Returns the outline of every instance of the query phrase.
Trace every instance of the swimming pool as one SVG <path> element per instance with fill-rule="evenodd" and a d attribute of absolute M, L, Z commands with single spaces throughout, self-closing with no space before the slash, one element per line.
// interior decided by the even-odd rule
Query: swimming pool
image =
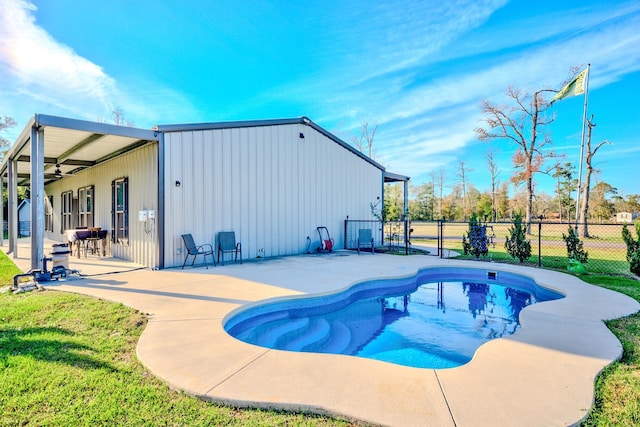
<path fill-rule="evenodd" d="M 260 304 L 231 313 L 223 325 L 229 334 L 245 342 L 269 348 L 292 351 L 341 354 L 370 358 L 403 365 L 424 368 L 449 368 L 462 365 L 470 361 L 478 347 L 490 340 L 516 333 L 520 327 L 518 317 L 521 310 L 529 304 L 561 298 L 562 295 L 536 284 L 532 279 L 515 273 L 469 268 L 438 267 L 423 269 L 413 276 L 404 278 L 371 280 L 358 283 L 341 292 L 326 295 L 295 297 Z"/>

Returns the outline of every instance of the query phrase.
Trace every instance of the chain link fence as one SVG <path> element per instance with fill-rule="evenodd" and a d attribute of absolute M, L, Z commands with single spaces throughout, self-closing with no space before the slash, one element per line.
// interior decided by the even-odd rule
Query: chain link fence
<path fill-rule="evenodd" d="M 356 250 L 358 245 L 358 241 L 360 230 L 370 229 L 374 242 L 376 252 L 388 252 L 410 254 L 410 234 L 409 221 L 389 221 L 365 220 L 351 220 L 347 219 L 344 223 L 344 249 Z"/>
<path fill-rule="evenodd" d="M 594 273 L 630 275 L 630 265 L 626 258 L 626 246 L 622 238 L 622 224 L 590 224 L 588 226 L 589 238 L 582 237 L 583 231 L 579 226 L 578 235 L 588 256 L 585 266 L 588 272 Z M 567 271 L 569 261 L 566 244 L 562 237 L 569 234 L 569 228 L 575 228 L 575 223 L 535 221 L 530 224 L 530 233 L 527 238 L 531 245 L 531 257 L 523 263 Z M 468 222 L 430 221 L 412 221 L 409 226 L 412 231 L 410 235 L 411 245 L 429 248 L 432 254 L 445 257 L 454 256 L 470 259 L 476 259 L 471 255 L 464 255 L 462 239 L 469 229 Z M 518 259 L 513 259 L 505 249 L 505 241 L 513 226 L 513 222 L 487 222 L 487 235 L 489 239 L 489 251 L 486 257 L 482 255 L 479 259 L 501 262 L 518 263 Z"/>

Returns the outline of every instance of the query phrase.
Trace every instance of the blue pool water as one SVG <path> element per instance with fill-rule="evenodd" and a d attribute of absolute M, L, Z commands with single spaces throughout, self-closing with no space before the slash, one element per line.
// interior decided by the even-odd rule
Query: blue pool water
<path fill-rule="evenodd" d="M 442 267 L 421 270 L 413 277 L 398 279 L 373 280 L 359 283 L 342 292 L 329 295 L 300 297 L 257 305 L 232 315 L 225 323 L 225 329 L 231 335 L 245 342 L 269 348 L 292 351 L 343 354 L 375 359 L 402 365 L 424 368 L 449 368 L 462 365 L 470 361 L 478 347 L 489 340 L 517 333 L 520 327 L 518 316 L 523 308 L 533 303 L 561 298 L 560 294 L 537 285 L 533 280 L 524 276 L 505 272 Z"/>

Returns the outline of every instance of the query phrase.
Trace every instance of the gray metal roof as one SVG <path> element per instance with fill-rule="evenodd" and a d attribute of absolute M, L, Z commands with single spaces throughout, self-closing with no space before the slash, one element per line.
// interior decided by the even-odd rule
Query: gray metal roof
<path fill-rule="evenodd" d="M 40 114 L 35 114 L 25 126 L 0 165 L 0 175 L 6 181 L 7 162 L 10 157 L 18 159 L 17 174 L 21 185 L 28 185 L 30 177 L 31 134 L 33 126 L 44 130 L 44 173 L 45 181 L 57 179 L 55 174 L 58 164 L 61 173 L 65 175 L 77 173 L 83 169 L 94 166 L 128 151 L 153 141 L 158 141 L 159 132 L 172 132 L 284 125 L 291 124 L 300 124 L 308 126 L 329 138 L 344 148 L 383 171 L 386 182 L 408 181 L 409 177 L 387 172 L 383 166 L 306 117 L 283 119 L 159 125 L 149 130 Z"/>
<path fill-rule="evenodd" d="M 9 158 L 16 158 L 18 179 L 21 185 L 28 184 L 30 176 L 31 136 L 31 129 L 35 127 L 44 131 L 44 173 L 45 181 L 55 179 L 56 164 L 64 175 L 73 174 L 83 169 L 94 166 L 123 153 L 158 139 L 156 131 L 141 129 L 39 114 L 35 114 L 26 125 L 3 160 L 0 166 L 0 175 L 5 176 L 8 167 L 7 163 Z"/>

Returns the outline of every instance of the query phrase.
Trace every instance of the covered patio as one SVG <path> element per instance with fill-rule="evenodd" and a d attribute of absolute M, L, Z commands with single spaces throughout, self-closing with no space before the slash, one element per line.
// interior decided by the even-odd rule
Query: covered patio
<path fill-rule="evenodd" d="M 46 194 L 45 185 L 74 176 L 79 173 L 102 164 L 116 157 L 147 144 L 158 141 L 158 132 L 134 128 L 65 118 L 40 114 L 35 114 L 27 124 L 3 160 L 0 166 L 0 186 L 8 188 L 7 217 L 8 231 L 7 252 L 18 262 L 24 258 L 29 259 L 29 268 L 34 269 L 42 268 L 42 260 L 46 253 L 49 245 L 45 243 L 45 228 L 46 224 L 53 233 L 53 224 L 48 224 L 45 215 Z M 30 242 L 27 246 L 19 243 L 17 186 L 28 186 L 31 203 Z M 60 242 L 64 240 L 64 231 L 68 228 L 74 228 L 74 224 L 69 221 L 60 227 Z M 4 245 L 4 235 L 0 232 L 0 244 Z M 3 209 L 0 209 L 0 218 L 4 222 Z"/>

